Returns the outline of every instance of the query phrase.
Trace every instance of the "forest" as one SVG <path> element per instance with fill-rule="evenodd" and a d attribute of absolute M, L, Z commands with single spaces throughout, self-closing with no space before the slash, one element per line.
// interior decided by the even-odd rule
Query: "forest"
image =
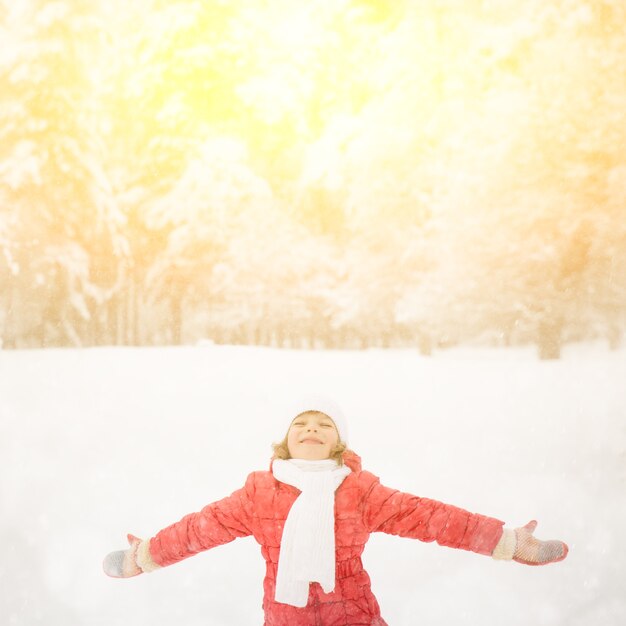
<path fill-rule="evenodd" d="M 566 343 L 600 339 L 616 350 L 626 331 L 626 8 L 624 0 L 305 0 L 210 0 L 0 0 L 0 345 L 3 349 L 102 345 L 241 344 L 296 348 L 416 347 L 423 355 L 454 345 L 535 346 L 541 359 L 557 358 Z"/>

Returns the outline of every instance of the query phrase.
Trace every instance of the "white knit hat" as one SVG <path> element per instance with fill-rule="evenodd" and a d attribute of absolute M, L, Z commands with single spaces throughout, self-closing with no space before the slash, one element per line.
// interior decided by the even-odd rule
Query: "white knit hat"
<path fill-rule="evenodd" d="M 323 395 L 317 394 L 308 394 L 295 399 L 289 404 L 288 413 L 289 423 L 299 415 L 308 411 L 317 411 L 323 413 L 332 419 L 339 433 L 339 438 L 342 442 L 347 444 L 348 438 L 348 426 L 346 418 L 340 406 L 333 400 Z"/>

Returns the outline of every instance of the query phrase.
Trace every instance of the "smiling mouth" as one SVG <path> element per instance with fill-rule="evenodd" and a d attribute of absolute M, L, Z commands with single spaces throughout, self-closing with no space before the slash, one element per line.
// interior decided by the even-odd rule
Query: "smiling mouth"
<path fill-rule="evenodd" d="M 305 438 L 307 439 L 303 439 L 300 443 L 311 444 L 321 444 L 323 443 L 319 440 L 311 438 Z"/>

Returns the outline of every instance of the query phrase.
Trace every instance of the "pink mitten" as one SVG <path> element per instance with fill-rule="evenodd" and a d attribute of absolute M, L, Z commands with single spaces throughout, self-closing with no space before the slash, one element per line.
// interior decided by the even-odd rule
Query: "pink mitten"
<path fill-rule="evenodd" d="M 513 555 L 513 560 L 526 565 L 544 565 L 550 563 L 561 561 L 566 558 L 568 551 L 568 546 L 563 542 L 556 540 L 542 541 L 535 538 L 533 533 L 538 523 L 534 520 L 520 528 L 515 529 L 516 543 L 515 551 Z"/>
<path fill-rule="evenodd" d="M 109 553 L 105 558 L 103 562 L 103 570 L 108 576 L 116 578 L 123 578 L 136 576 L 144 572 L 137 564 L 137 550 L 142 540 L 128 533 L 127 537 L 130 547 L 128 550 L 121 550 Z"/>

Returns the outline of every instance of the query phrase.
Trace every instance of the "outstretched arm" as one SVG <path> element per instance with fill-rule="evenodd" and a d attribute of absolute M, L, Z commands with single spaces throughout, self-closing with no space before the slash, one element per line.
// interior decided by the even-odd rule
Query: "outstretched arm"
<path fill-rule="evenodd" d="M 468 550 L 490 556 L 502 536 L 503 522 L 494 518 L 472 513 L 460 508 L 431 499 L 423 498 L 396 490 L 382 485 L 377 477 L 367 472 L 361 472 L 363 495 L 363 518 L 366 526 L 370 532 L 383 532 L 428 542 L 436 541 L 439 545 Z"/>
<path fill-rule="evenodd" d="M 251 519 L 251 492 L 254 488 L 254 477 L 251 473 L 244 487 L 223 499 L 208 505 L 198 512 L 187 515 L 177 522 L 160 531 L 153 538 L 143 541 L 129 534 L 130 549 L 110 553 L 104 560 L 103 569 L 108 576 L 124 578 L 133 576 L 175 563 L 200 552 L 252 534 Z"/>
<path fill-rule="evenodd" d="M 562 560 L 568 555 L 567 545 L 559 541 L 539 541 L 532 536 L 537 522 L 532 522 L 516 530 L 503 529 L 504 523 L 497 519 L 469 512 L 463 509 L 431 499 L 422 498 L 383 486 L 377 477 L 367 472 L 362 472 L 361 478 L 363 493 L 363 517 L 369 532 L 384 532 L 428 542 L 434 541 L 443 546 L 467 550 L 501 559 L 517 561 L 524 564 L 541 565 Z"/>

